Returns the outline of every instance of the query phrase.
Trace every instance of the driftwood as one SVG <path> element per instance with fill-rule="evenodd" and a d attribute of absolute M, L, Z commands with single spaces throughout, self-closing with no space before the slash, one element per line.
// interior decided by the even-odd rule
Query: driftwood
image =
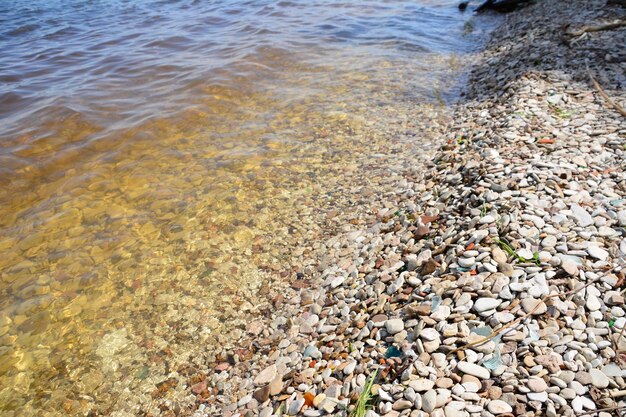
<path fill-rule="evenodd" d="M 568 28 L 564 31 L 566 35 L 572 37 L 577 37 L 581 36 L 586 33 L 617 29 L 626 26 L 626 20 L 618 20 L 607 24 L 597 25 L 586 25 L 578 29 Z"/>
<path fill-rule="evenodd" d="M 588 69 L 588 74 L 592 83 L 597 90 L 599 94 L 603 97 L 606 102 L 623 116 L 626 117 L 626 110 L 621 106 L 617 103 L 612 100 L 597 81 L 593 76 L 591 72 Z"/>
<path fill-rule="evenodd" d="M 516 9 L 520 5 L 528 2 L 531 0 L 487 0 L 474 11 L 481 12 L 487 10 L 493 10 L 504 13 L 510 12 Z"/>

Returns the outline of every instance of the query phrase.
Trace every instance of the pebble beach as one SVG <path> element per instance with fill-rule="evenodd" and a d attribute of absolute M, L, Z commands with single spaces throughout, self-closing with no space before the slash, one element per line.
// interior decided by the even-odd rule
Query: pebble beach
<path fill-rule="evenodd" d="M 626 254 L 626 120 L 601 94 L 590 76 L 618 106 L 626 106 L 626 27 L 569 37 L 566 30 L 625 18 L 626 9 L 602 1 L 578 0 L 567 2 L 538 1 L 506 16 L 472 69 L 462 97 L 435 135 L 436 151 L 425 151 L 411 166 L 403 163 L 358 168 L 380 178 L 365 196 L 345 185 L 338 185 L 337 198 L 350 199 L 353 209 L 345 201 L 332 210 L 332 195 L 326 211 L 327 237 L 292 251 L 291 272 L 271 283 L 260 317 L 247 323 L 236 340 L 228 343 L 186 383 L 176 386 L 189 402 L 195 401 L 195 416 L 402 416 L 464 417 L 613 415 L 626 404 L 626 311 L 624 305 Z M 167 398 L 170 387 L 161 382 L 154 397 Z M 407 161 L 400 147 L 392 160 Z"/>

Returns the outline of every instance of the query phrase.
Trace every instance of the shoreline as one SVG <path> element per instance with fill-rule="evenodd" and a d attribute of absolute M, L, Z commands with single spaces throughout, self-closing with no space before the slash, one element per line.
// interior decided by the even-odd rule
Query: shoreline
<path fill-rule="evenodd" d="M 299 255 L 301 270 L 284 285 L 272 288 L 274 306 L 265 320 L 250 323 L 238 349 L 214 364 L 212 373 L 189 388 L 199 396 L 212 392 L 194 415 L 274 415 L 279 410 L 288 415 L 344 415 L 353 407 L 371 375 L 376 375 L 373 388 L 374 407 L 367 416 L 434 415 L 440 416 L 517 415 L 573 415 L 597 409 L 624 405 L 609 392 L 626 388 L 618 351 L 626 348 L 626 339 L 618 334 L 626 324 L 622 289 L 626 252 L 625 120 L 593 89 L 586 72 L 586 61 L 609 96 L 623 104 L 626 96 L 619 88 L 622 49 L 613 40 L 625 36 L 625 29 L 588 34 L 569 47 L 563 43 L 561 26 L 594 23 L 625 15 L 624 9 L 593 1 L 574 1 L 566 11 L 544 0 L 508 15 L 485 49 L 481 62 L 471 71 L 465 101 L 454 106 L 454 121 L 444 136 L 445 143 L 425 169 L 415 167 L 401 178 L 389 178 L 397 191 L 377 197 L 376 212 L 320 246 Z M 467 347 L 494 332 L 502 332 L 501 339 Z"/>

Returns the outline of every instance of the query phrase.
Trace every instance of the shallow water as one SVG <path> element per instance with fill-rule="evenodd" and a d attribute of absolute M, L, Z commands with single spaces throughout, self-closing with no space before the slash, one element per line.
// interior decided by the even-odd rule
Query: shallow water
<path fill-rule="evenodd" d="M 189 332 L 200 333 L 209 351 L 209 335 L 234 329 L 237 314 L 253 313 L 268 277 L 284 269 L 290 241 L 312 239 L 293 217 L 295 205 L 303 195 L 328 199 L 331 168 L 353 163 L 367 134 L 386 140 L 382 131 L 372 132 L 373 120 L 392 119 L 407 106 L 438 106 L 456 92 L 458 76 L 492 22 L 460 14 L 454 1 L 417 0 L 357 1 L 75 1 L 17 1 L 0 10 L 0 286 L 0 407 L 8 415 L 70 414 L 89 411 L 106 414 L 125 406 L 117 393 L 145 382 L 152 365 L 137 358 L 157 344 L 162 351 L 181 349 Z M 129 353 L 127 362 L 116 359 L 120 352 Z M 170 333 L 157 338 L 160 325 Z"/>

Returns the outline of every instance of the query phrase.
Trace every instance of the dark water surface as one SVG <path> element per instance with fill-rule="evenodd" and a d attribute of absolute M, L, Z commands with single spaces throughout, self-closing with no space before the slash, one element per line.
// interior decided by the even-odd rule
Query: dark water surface
<path fill-rule="evenodd" d="M 231 321 L 223 318 L 255 310 L 254 298 L 265 277 L 265 265 L 281 262 L 281 255 L 273 249 L 290 214 L 295 194 L 308 192 L 313 176 L 321 183 L 328 154 L 342 154 L 350 160 L 351 137 L 331 134 L 335 129 L 352 130 L 377 117 L 377 107 L 397 101 L 437 105 L 454 90 L 456 79 L 491 23 L 458 13 L 455 0 L 319 1 L 125 1 L 115 0 L 21 1 L 4 2 L 0 12 L 0 410 L 7 415 L 83 414 L 90 410 L 106 415 L 125 407 L 121 397 L 154 385 L 147 365 L 136 359 L 139 351 L 160 341 L 139 341 L 142 328 L 152 329 L 170 319 L 191 324 L 202 333 L 227 332 Z"/>

